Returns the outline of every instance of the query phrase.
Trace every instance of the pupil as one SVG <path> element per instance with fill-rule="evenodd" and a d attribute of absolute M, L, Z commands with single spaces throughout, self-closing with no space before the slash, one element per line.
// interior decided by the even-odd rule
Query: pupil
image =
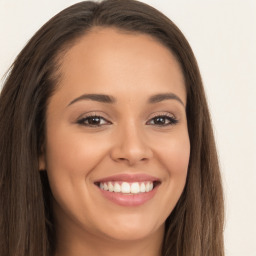
<path fill-rule="evenodd" d="M 165 122 L 164 118 L 162 117 L 157 117 L 155 121 L 156 121 L 157 124 L 164 124 Z"/>
<path fill-rule="evenodd" d="M 89 124 L 94 125 L 99 123 L 100 122 L 100 118 L 98 117 L 91 117 L 88 121 Z"/>

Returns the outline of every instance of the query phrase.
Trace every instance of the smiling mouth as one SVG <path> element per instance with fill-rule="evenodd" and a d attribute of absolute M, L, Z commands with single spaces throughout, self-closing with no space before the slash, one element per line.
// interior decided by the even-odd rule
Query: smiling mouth
<path fill-rule="evenodd" d="M 147 193 L 151 191 L 157 187 L 159 184 L 160 186 L 160 181 L 138 181 L 133 182 L 121 181 L 110 181 L 106 182 L 95 182 L 95 186 L 96 185 L 102 190 L 110 192 L 123 194 L 126 195 L 136 194 Z"/>

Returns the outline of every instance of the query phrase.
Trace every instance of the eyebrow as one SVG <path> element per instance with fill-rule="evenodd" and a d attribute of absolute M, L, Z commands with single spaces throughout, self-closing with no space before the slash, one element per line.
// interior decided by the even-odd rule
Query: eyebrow
<path fill-rule="evenodd" d="M 184 106 L 185 106 L 184 102 L 175 94 L 171 93 L 160 93 L 162 94 L 157 94 L 150 97 L 148 101 L 148 103 L 158 103 L 162 101 L 171 99 L 172 100 L 176 100 Z"/>
<path fill-rule="evenodd" d="M 83 100 L 90 100 L 99 102 L 104 103 L 115 103 L 116 101 L 116 99 L 112 96 L 101 94 L 84 94 L 80 96 L 81 97 L 76 98 L 69 103 L 68 106 L 69 106 L 75 103 L 76 102 Z"/>
<path fill-rule="evenodd" d="M 84 94 L 80 96 L 71 101 L 68 105 L 69 106 L 79 101 L 84 100 L 90 100 L 99 102 L 104 103 L 112 104 L 116 102 L 117 101 L 113 96 L 102 94 Z M 160 93 L 162 94 L 157 94 L 150 97 L 148 101 L 149 105 L 150 104 L 158 103 L 165 100 L 176 100 L 184 106 L 185 106 L 184 102 L 175 94 L 171 93 Z"/>

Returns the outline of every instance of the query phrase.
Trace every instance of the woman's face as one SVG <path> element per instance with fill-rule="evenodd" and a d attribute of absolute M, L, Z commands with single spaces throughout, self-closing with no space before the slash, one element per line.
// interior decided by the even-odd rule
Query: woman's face
<path fill-rule="evenodd" d="M 181 195 L 185 184 L 190 152 L 190 145 L 185 108 L 186 104 L 186 94 L 184 81 L 180 66 L 169 50 L 148 35 L 128 33 L 109 28 L 96 28 L 76 43 L 63 57 L 60 82 L 54 95 L 50 98 L 47 111 L 45 153 L 40 158 L 40 169 L 46 169 L 54 199 L 53 205 L 58 230 L 75 235 L 79 234 L 123 240 L 134 240 L 163 234 L 165 220 L 172 211 Z"/>

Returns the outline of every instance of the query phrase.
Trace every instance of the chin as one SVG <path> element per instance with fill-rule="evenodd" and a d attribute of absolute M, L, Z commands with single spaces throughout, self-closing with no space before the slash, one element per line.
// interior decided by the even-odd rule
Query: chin
<path fill-rule="evenodd" d="M 112 232 L 105 233 L 106 236 L 112 239 L 122 241 L 135 241 L 142 240 L 153 235 L 156 231 L 154 230 L 146 230 L 142 227 L 130 228 L 122 228 L 120 227 L 119 229 Z"/>
<path fill-rule="evenodd" d="M 105 223 L 103 232 L 106 236 L 115 240 L 128 241 L 137 240 L 141 240 L 151 236 L 159 233 L 160 234 L 164 233 L 164 223 L 160 224 L 153 221 L 146 220 L 148 219 L 144 217 L 140 217 L 128 216 L 130 217 L 119 219 L 112 220 L 114 221 L 110 223 Z"/>

